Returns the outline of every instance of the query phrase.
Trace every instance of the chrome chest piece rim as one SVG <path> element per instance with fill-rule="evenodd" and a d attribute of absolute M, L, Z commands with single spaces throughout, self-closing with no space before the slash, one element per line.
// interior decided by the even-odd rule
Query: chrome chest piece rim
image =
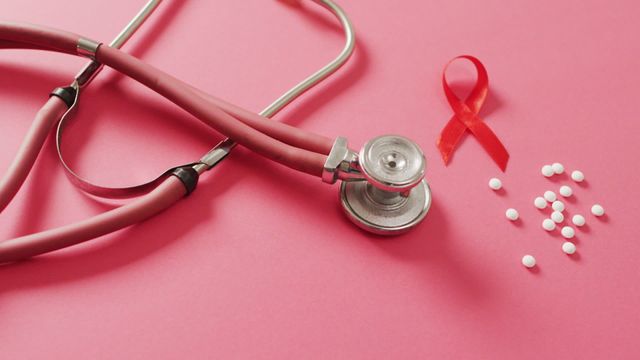
<path fill-rule="evenodd" d="M 343 209 L 350 220 L 364 230 L 381 235 L 398 235 L 411 229 L 421 222 L 428 212 L 431 204 L 431 191 L 427 181 L 423 180 L 406 193 L 383 191 L 366 181 L 343 181 L 340 190 L 340 198 Z"/>
<path fill-rule="evenodd" d="M 424 177 L 426 165 L 426 161 L 423 153 L 419 147 L 412 141 L 404 137 L 396 135 L 385 135 L 373 139 L 366 144 L 359 153 L 359 163 L 365 178 L 375 186 L 380 189 L 392 192 L 402 192 L 407 191 L 416 186 Z"/>

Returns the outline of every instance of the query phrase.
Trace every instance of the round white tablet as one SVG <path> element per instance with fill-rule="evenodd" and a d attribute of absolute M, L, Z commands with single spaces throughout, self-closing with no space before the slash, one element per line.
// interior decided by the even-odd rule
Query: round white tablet
<path fill-rule="evenodd" d="M 604 208 L 600 205 L 598 204 L 596 204 L 592 206 L 591 210 L 592 214 L 599 217 L 599 216 L 603 216 L 605 212 Z"/>
<path fill-rule="evenodd" d="M 562 164 L 558 163 L 553 163 L 551 166 L 554 173 L 557 174 L 562 174 L 564 171 L 564 167 Z"/>
<path fill-rule="evenodd" d="M 524 255 L 522 259 L 522 263 L 525 267 L 529 268 L 533 268 L 536 264 L 536 262 L 535 258 L 531 255 Z"/>
<path fill-rule="evenodd" d="M 508 208 L 510 209 L 507 209 L 505 214 L 508 219 L 512 221 L 514 221 L 518 219 L 519 215 L 518 211 L 512 208 Z"/>
<path fill-rule="evenodd" d="M 582 182 L 584 179 L 585 178 L 583 173 L 581 171 L 577 170 L 576 170 L 571 173 L 571 178 L 576 182 Z"/>
<path fill-rule="evenodd" d="M 565 204 L 561 201 L 557 200 L 552 203 L 552 208 L 553 210 L 561 212 L 565 210 Z"/>
<path fill-rule="evenodd" d="M 562 228 L 561 231 L 562 236 L 568 239 L 573 238 L 575 235 L 575 231 L 572 227 L 568 226 L 566 226 Z"/>
<path fill-rule="evenodd" d="M 544 219 L 542 223 L 542 227 L 547 231 L 551 231 L 555 229 L 556 227 L 555 222 L 551 219 Z"/>
<path fill-rule="evenodd" d="M 545 193 L 543 195 L 544 199 L 548 201 L 549 202 L 553 202 L 557 200 L 557 198 L 556 194 L 552 191 L 545 191 Z"/>
<path fill-rule="evenodd" d="M 534 204 L 538 209 L 542 209 L 546 208 L 547 204 L 547 201 L 542 197 L 536 197 L 534 200 Z"/>
<path fill-rule="evenodd" d="M 572 219 L 573 224 L 579 227 L 585 225 L 586 221 L 584 217 L 584 216 L 577 214 L 573 216 Z"/>
<path fill-rule="evenodd" d="M 554 175 L 554 173 L 553 169 L 551 165 L 544 165 L 541 169 L 541 171 L 542 175 L 546 177 L 550 177 Z"/>
<path fill-rule="evenodd" d="M 491 178 L 489 181 L 489 187 L 494 190 L 497 190 L 501 189 L 502 185 L 501 181 L 497 178 Z"/>
<path fill-rule="evenodd" d="M 559 192 L 563 197 L 569 197 L 571 196 L 573 192 L 571 188 L 571 187 L 564 185 L 560 187 Z"/>
<path fill-rule="evenodd" d="M 570 255 L 575 253 L 576 251 L 576 246 L 574 243 L 570 242 L 567 241 L 562 244 L 562 248 L 563 252 Z"/>
<path fill-rule="evenodd" d="M 552 221 L 553 221 L 556 223 L 561 223 L 563 220 L 564 222 L 564 215 L 559 211 L 554 211 L 550 216 Z"/>

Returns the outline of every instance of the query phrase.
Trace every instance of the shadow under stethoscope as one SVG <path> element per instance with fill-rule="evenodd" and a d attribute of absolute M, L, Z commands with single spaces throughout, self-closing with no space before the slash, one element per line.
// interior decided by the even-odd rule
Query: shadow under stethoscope
<path fill-rule="evenodd" d="M 398 259 L 405 263 L 410 263 L 420 270 L 425 281 L 437 283 L 450 291 L 442 296 L 453 296 L 457 299 L 465 302 L 477 304 L 485 303 L 490 304 L 489 298 L 495 293 L 492 289 L 491 281 L 488 281 L 485 275 L 467 265 L 464 258 L 457 254 L 452 247 L 453 241 L 450 234 L 447 217 L 441 206 L 436 199 L 432 203 L 428 213 L 422 223 L 411 231 L 396 238 L 389 238 L 380 236 L 371 239 L 371 243 L 388 255 Z"/>

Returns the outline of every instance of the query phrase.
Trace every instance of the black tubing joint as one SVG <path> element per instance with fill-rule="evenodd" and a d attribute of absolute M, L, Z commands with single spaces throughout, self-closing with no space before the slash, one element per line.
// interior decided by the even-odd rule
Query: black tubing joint
<path fill-rule="evenodd" d="M 183 184 L 185 186 L 186 192 L 185 197 L 195 190 L 199 177 L 198 172 L 191 166 L 182 166 L 184 167 L 179 167 L 173 170 L 171 173 L 172 176 L 176 176 Z"/>
<path fill-rule="evenodd" d="M 50 97 L 55 96 L 61 99 L 67 106 L 69 108 L 74 104 L 76 96 L 76 89 L 70 85 L 66 87 L 60 87 L 56 88 L 50 93 Z"/>

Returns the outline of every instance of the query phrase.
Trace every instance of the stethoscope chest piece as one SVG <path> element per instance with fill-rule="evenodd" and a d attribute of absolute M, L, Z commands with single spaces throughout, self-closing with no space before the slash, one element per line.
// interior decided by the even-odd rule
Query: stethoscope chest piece
<path fill-rule="evenodd" d="M 407 193 L 390 192 L 381 190 L 366 181 L 345 181 L 341 183 L 340 195 L 342 207 L 349 219 L 364 230 L 381 235 L 396 235 L 409 230 L 421 222 L 428 212 L 431 202 L 431 191 L 426 181 L 422 180 L 418 185 L 414 187 Z"/>
<path fill-rule="evenodd" d="M 373 233 L 384 235 L 395 235 L 410 229 L 419 223 L 424 218 L 428 211 L 431 203 L 431 193 L 428 185 L 424 178 L 426 162 L 423 152 L 414 142 L 401 136 L 391 135 L 385 135 L 373 139 L 364 146 L 358 156 L 359 166 L 365 179 L 359 180 L 343 181 L 341 188 L 341 203 L 348 217 L 358 226 Z"/>
<path fill-rule="evenodd" d="M 412 141 L 404 137 L 396 135 L 383 135 L 375 138 L 366 143 L 360 152 L 359 157 L 359 163 L 362 171 L 366 179 L 380 189 L 395 192 L 401 192 L 409 190 L 414 187 L 424 178 L 426 163 L 424 155 L 420 148 Z"/>

